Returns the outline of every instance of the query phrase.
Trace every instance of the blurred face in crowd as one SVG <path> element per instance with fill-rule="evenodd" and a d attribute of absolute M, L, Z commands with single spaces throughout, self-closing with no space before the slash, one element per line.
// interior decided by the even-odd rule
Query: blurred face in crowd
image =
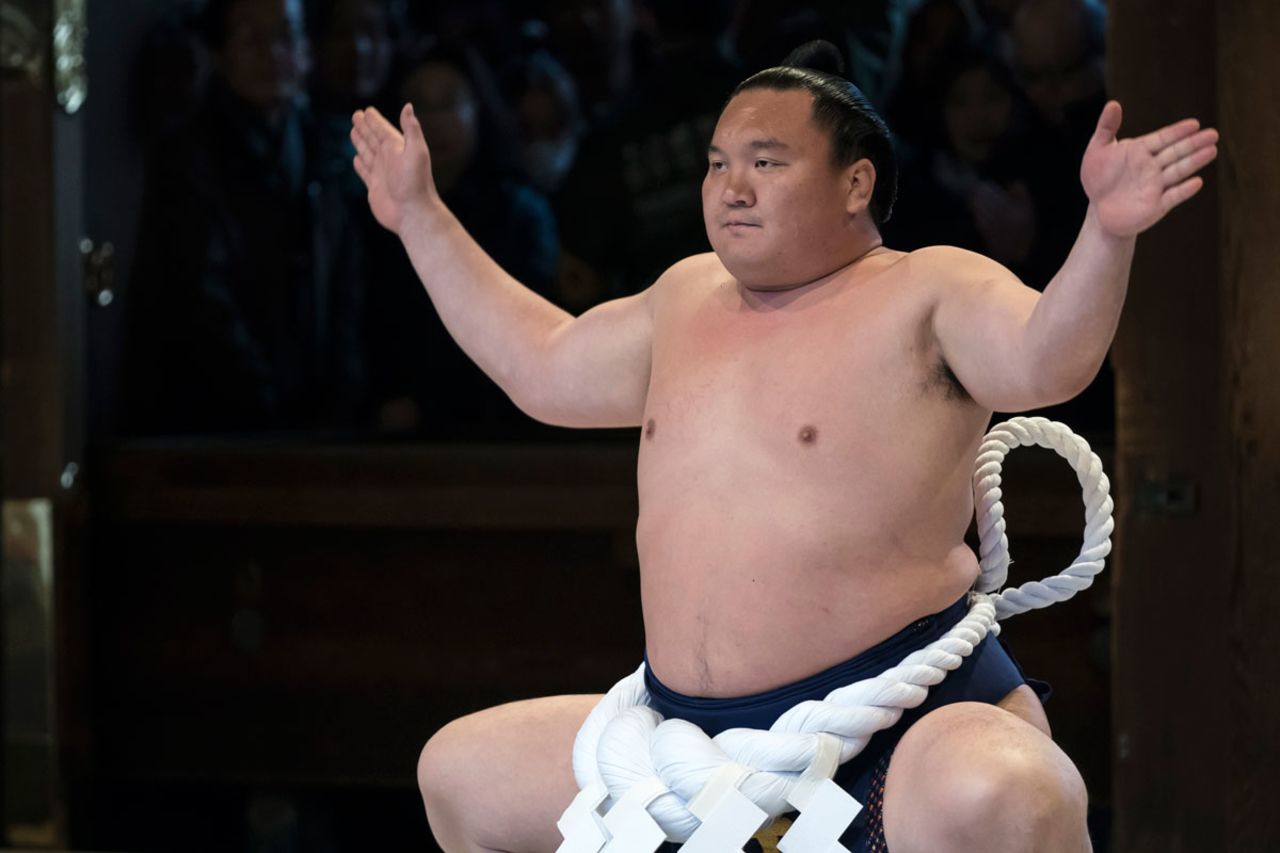
<path fill-rule="evenodd" d="M 366 102 L 374 98 L 386 83 L 391 69 L 393 46 L 385 0 L 337 0 L 325 39 L 316 46 L 318 72 L 327 88 L 341 97 L 359 102 Z"/>
<path fill-rule="evenodd" d="M 979 0 L 978 6 L 984 17 L 993 18 L 1006 22 L 1011 19 L 1021 0 Z"/>
<path fill-rule="evenodd" d="M 262 109 L 271 109 L 302 94 L 308 63 L 308 51 L 300 0 L 238 0 L 227 9 L 226 41 L 218 55 L 218 66 L 233 91 L 247 102 Z"/>
<path fill-rule="evenodd" d="M 751 89 L 737 94 L 723 110 L 713 135 L 702 193 L 704 221 L 711 245 L 730 274 L 750 289 L 783 289 L 810 282 L 849 262 L 861 251 L 851 229 L 854 213 L 869 221 L 866 205 L 875 173 L 866 159 L 842 169 L 833 164 L 830 134 L 812 120 L 812 94 L 802 90 Z M 861 167 L 866 197 L 860 200 L 851 195 L 851 174 Z"/>
<path fill-rule="evenodd" d="M 431 153 L 433 172 L 441 191 L 449 189 L 470 163 L 476 149 L 479 119 L 479 105 L 475 94 L 465 75 L 452 65 L 444 62 L 429 62 L 412 71 L 405 84 L 405 95 L 412 104 L 420 122 Z"/>
<path fill-rule="evenodd" d="M 964 39 L 967 33 L 967 23 L 964 13 L 954 0 L 933 0 L 918 8 L 911 20 L 904 49 L 903 63 L 908 77 L 914 84 L 922 84 L 926 82 L 939 57 L 945 53 L 948 47 Z"/>
<path fill-rule="evenodd" d="M 562 183 L 573 163 L 577 148 L 577 135 L 574 104 L 568 103 L 549 85 L 531 85 L 521 96 L 517 106 L 523 145 L 522 155 L 526 171 L 535 185 L 544 192 L 554 192 Z"/>
<path fill-rule="evenodd" d="M 567 61 L 588 64 L 607 61 L 618 51 L 624 48 L 634 33 L 634 11 L 631 0 L 553 0 L 549 16 L 552 40 L 559 54 L 564 55 Z"/>
<path fill-rule="evenodd" d="M 636 28 L 633 0 L 551 0 L 548 11 L 549 43 L 551 50 L 565 65 L 576 78 L 584 105 L 590 110 L 597 110 L 619 96 L 631 82 L 631 44 Z"/>
<path fill-rule="evenodd" d="M 1019 78 L 1027 95 L 1043 118 L 1051 124 L 1060 125 L 1065 121 L 1067 109 L 1073 104 L 1085 101 L 1101 92 L 1104 83 L 1102 57 L 1089 52 L 1085 13 L 1079 0 L 1038 0 L 1021 5 L 1014 19 L 1013 36 L 1014 53 Z"/>
<path fill-rule="evenodd" d="M 1012 98 L 1010 93 L 985 67 L 975 66 L 961 72 L 947 87 L 943 117 L 949 144 L 959 158 L 969 164 L 980 164 L 990 156 L 996 143 L 1009 129 L 1012 112 Z"/>

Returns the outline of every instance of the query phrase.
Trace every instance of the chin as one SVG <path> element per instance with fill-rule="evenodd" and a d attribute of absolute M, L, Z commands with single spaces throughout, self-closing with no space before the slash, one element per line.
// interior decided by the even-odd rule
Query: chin
<path fill-rule="evenodd" d="M 760 262 L 740 257 L 731 258 L 717 252 L 719 258 L 726 271 L 740 284 L 750 290 L 772 290 L 785 289 L 792 286 L 781 278 L 776 264 Z"/>
<path fill-rule="evenodd" d="M 748 246 L 739 241 L 731 240 L 712 241 L 712 247 L 720 262 L 729 274 L 742 285 L 751 289 L 777 289 L 789 286 L 786 280 L 788 271 L 794 276 L 794 261 L 789 269 L 785 258 L 776 251 L 770 251 L 764 246 Z"/>

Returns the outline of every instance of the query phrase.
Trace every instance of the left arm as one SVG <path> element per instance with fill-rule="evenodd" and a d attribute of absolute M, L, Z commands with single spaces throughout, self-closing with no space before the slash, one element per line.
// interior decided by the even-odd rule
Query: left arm
<path fill-rule="evenodd" d="M 939 297 L 933 313 L 933 332 L 943 357 L 974 400 L 983 407 L 1003 411 L 1020 411 L 1068 400 L 1084 389 L 1099 370 L 1116 330 L 1125 295 L 1136 237 L 1202 188 L 1203 180 L 1194 174 L 1216 157 L 1217 132 L 1190 118 L 1136 139 L 1116 139 L 1121 119 L 1120 105 L 1113 101 L 1106 105 L 1084 156 L 1080 176 L 1090 203 L 1082 229 L 1064 265 L 1041 294 L 1021 284 L 1006 268 L 979 256 L 952 250 L 932 259 L 949 282 Z"/>

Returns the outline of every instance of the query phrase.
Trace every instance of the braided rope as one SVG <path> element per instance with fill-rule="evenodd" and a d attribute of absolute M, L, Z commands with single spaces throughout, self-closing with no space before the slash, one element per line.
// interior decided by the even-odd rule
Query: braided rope
<path fill-rule="evenodd" d="M 1003 459 L 1012 448 L 1035 445 L 1053 450 L 1072 465 L 1082 490 L 1085 507 L 1084 543 L 1074 562 L 1060 574 L 1004 591 L 994 596 L 998 619 L 1065 601 L 1091 585 L 1094 577 L 1103 570 L 1106 556 L 1111 552 L 1110 535 L 1114 527 L 1108 479 L 1102 469 L 1101 461 L 1085 441 L 1063 424 L 1039 417 L 1025 418 L 1020 417 L 998 424 L 988 433 L 980 447 L 973 477 L 975 508 L 980 538 L 980 576 L 974 588 L 989 593 L 1005 584 L 1010 560 L 1003 511 L 1000 470 Z"/>
<path fill-rule="evenodd" d="M 798 809 L 802 814 L 779 844 L 782 851 L 843 851 L 837 840 L 861 806 L 831 781 L 837 767 L 860 752 L 875 732 L 895 725 L 904 711 L 924 703 L 929 688 L 941 682 L 990 633 L 999 632 L 999 618 L 1065 600 L 1092 583 L 1110 549 L 1112 502 L 1098 456 L 1063 424 L 1040 418 L 1015 418 L 993 427 L 980 446 L 973 479 L 980 541 L 980 574 L 966 616 L 940 639 L 912 653 L 884 673 L 831 691 L 823 700 L 802 702 L 785 712 L 768 730 L 732 729 L 710 738 L 695 725 L 678 719 L 665 720 L 649 707 L 643 665 L 614 686 L 592 711 L 577 735 L 572 760 L 581 792 L 557 823 L 565 839 L 557 853 L 652 853 L 663 839 L 685 842 L 682 852 L 735 850 L 768 819 Z M 1005 581 L 1010 562 L 1000 486 L 1001 463 L 1011 448 L 1033 444 L 1052 449 L 1073 465 L 1083 492 L 1086 514 L 1085 543 L 1074 563 L 1058 575 L 992 595 Z"/>

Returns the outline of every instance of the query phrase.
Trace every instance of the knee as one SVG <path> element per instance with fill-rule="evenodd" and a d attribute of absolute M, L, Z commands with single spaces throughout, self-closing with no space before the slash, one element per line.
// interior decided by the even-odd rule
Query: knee
<path fill-rule="evenodd" d="M 897 826 L 917 843 L 902 845 L 903 849 L 1009 850 L 1050 851 L 1087 849 L 1087 793 L 1079 772 L 1063 751 L 1039 730 L 993 707 L 956 705 L 936 711 L 906 734 L 893 760 L 903 759 L 896 796 Z M 913 814 L 921 818 L 912 830 L 903 830 L 903 819 Z M 903 808 L 901 797 L 923 796 L 927 804 L 915 802 Z M 886 822 L 890 820 L 887 791 Z M 894 787 L 891 767 L 890 788 Z"/>
<path fill-rule="evenodd" d="M 950 822 L 964 827 L 964 835 L 975 838 L 1003 836 L 1013 842 L 1009 849 L 1048 849 L 1041 846 L 1045 839 L 1075 837 L 1085 830 L 1087 811 L 1087 794 L 1083 780 L 1072 762 L 1054 743 L 1005 743 L 993 745 L 962 775 L 948 806 Z"/>
<path fill-rule="evenodd" d="M 463 743 L 466 739 L 464 720 L 455 720 L 440 729 L 428 740 L 419 753 L 416 770 L 417 783 L 423 800 L 429 811 L 445 802 L 462 780 L 461 771 L 466 752 Z"/>

